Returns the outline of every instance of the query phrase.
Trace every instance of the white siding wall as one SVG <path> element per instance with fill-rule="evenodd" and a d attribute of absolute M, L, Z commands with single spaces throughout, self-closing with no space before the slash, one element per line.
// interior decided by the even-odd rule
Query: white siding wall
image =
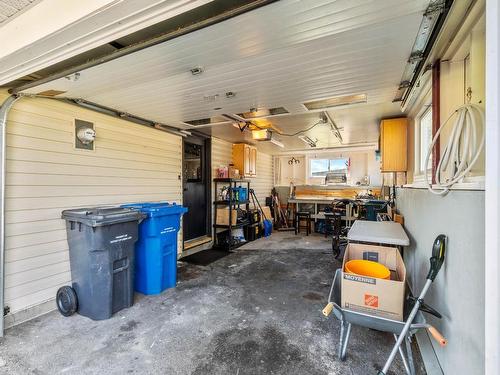
<path fill-rule="evenodd" d="M 69 255 L 64 222 L 60 217 L 62 210 L 73 207 L 155 200 L 182 202 L 181 182 L 178 177 L 181 173 L 182 142 L 180 137 L 80 108 L 50 100 L 21 98 L 14 106 L 9 115 L 7 132 L 6 199 L 5 304 L 15 313 L 52 300 L 59 286 L 70 283 Z M 74 148 L 74 127 L 73 122 L 75 118 L 93 122 L 96 132 L 95 151 L 79 150 Z M 6 96 L 0 93 L 0 101 Z"/>

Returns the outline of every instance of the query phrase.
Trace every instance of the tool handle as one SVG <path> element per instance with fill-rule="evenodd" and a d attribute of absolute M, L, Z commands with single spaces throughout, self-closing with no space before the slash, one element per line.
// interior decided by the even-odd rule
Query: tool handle
<path fill-rule="evenodd" d="M 443 347 L 447 345 L 447 341 L 442 335 L 435 327 L 431 326 L 429 326 L 428 329 L 429 332 L 438 343 Z"/>
<path fill-rule="evenodd" d="M 432 256 L 430 259 L 430 263 L 431 267 L 427 276 L 427 279 L 434 281 L 440 269 L 444 262 L 447 238 L 446 235 L 440 234 L 436 238 L 433 244 Z"/>
<path fill-rule="evenodd" d="M 334 305 L 333 304 L 332 302 L 329 302 L 324 308 L 322 311 L 323 315 L 327 317 L 330 315 L 333 310 Z"/>

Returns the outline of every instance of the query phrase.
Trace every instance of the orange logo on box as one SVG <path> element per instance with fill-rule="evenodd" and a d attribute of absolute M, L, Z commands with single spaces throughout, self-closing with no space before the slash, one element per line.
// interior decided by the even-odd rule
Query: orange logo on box
<path fill-rule="evenodd" d="M 365 294 L 364 302 L 366 306 L 377 308 L 379 307 L 379 301 L 378 296 L 373 295 Z"/>

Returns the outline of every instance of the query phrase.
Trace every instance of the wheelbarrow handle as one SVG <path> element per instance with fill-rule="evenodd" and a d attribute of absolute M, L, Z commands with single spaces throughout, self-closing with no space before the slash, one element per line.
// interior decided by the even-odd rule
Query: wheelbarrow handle
<path fill-rule="evenodd" d="M 435 327 L 431 326 L 430 325 L 427 329 L 434 339 L 443 347 L 447 345 L 447 341 L 443 336 Z"/>
<path fill-rule="evenodd" d="M 334 305 L 333 304 L 332 302 L 329 302 L 324 308 L 322 311 L 323 315 L 326 317 L 328 317 L 331 313 L 333 310 Z"/>

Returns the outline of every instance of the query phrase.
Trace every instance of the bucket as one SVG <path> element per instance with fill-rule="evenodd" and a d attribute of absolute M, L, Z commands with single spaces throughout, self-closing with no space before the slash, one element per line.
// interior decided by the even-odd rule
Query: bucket
<path fill-rule="evenodd" d="M 380 263 L 372 261 L 364 260 L 349 260 L 345 265 L 345 272 L 348 273 L 363 276 L 384 279 L 390 280 L 390 270 L 385 266 Z"/>

